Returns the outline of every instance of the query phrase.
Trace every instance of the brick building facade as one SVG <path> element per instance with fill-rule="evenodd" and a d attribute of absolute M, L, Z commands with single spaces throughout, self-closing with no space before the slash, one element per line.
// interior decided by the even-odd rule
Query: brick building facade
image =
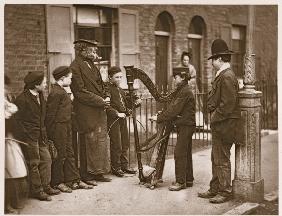
<path fill-rule="evenodd" d="M 74 57 L 73 40 L 78 38 L 95 39 L 101 40 L 102 67 L 106 68 L 110 65 L 117 65 L 121 66 L 133 64 L 148 73 L 151 78 L 159 84 L 170 85 L 172 68 L 179 64 L 182 51 L 191 51 L 193 55 L 192 62 L 197 69 L 198 83 L 201 87 L 201 91 L 206 91 L 209 87 L 213 74 L 211 70 L 211 64 L 207 59 L 210 54 L 210 47 L 213 40 L 217 38 L 224 38 L 231 48 L 239 53 L 233 63 L 238 77 L 242 77 L 242 57 L 245 51 L 247 23 L 247 6 L 231 5 L 227 6 L 205 5 L 92 5 L 85 6 L 79 5 L 63 6 L 59 5 L 5 5 L 4 23 L 5 27 L 4 37 L 5 43 L 4 47 L 5 73 L 12 78 L 12 92 L 17 94 L 22 90 L 23 84 L 22 80 L 28 71 L 44 71 L 50 80 L 50 73 L 56 66 L 64 64 L 68 65 Z M 254 44 L 256 59 L 256 70 L 258 79 L 277 76 L 278 14 L 278 7 L 269 5 L 265 6 L 256 6 Z"/>

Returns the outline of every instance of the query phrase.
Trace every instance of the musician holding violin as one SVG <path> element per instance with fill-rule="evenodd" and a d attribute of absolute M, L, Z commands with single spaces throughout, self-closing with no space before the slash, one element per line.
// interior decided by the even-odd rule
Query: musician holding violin
<path fill-rule="evenodd" d="M 170 191 L 178 191 L 187 187 L 192 187 L 194 178 L 193 176 L 192 153 L 192 136 L 195 130 L 195 100 L 192 92 L 188 84 L 190 77 L 189 73 L 187 73 L 187 68 L 180 67 L 174 68 L 173 73 L 174 80 L 176 87 L 178 90 L 176 96 L 171 100 L 166 109 L 159 114 L 152 117 L 152 120 L 154 120 L 158 123 L 168 123 L 175 124 L 177 129 L 178 137 L 174 153 L 175 165 L 175 170 L 176 182 L 172 184 L 169 188 Z"/>

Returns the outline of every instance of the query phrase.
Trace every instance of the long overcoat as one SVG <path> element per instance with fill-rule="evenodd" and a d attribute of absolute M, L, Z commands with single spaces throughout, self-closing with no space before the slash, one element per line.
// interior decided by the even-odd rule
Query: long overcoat
<path fill-rule="evenodd" d="M 105 86 L 104 85 L 100 73 L 98 69 L 91 61 L 83 60 L 81 57 L 77 56 L 75 60 L 71 63 L 70 68 L 73 74 L 72 79 L 71 89 L 74 95 L 73 106 L 76 120 L 78 124 L 78 130 L 85 133 L 90 132 L 95 130 L 96 126 L 100 124 L 105 122 L 106 118 L 106 112 L 104 108 L 105 104 L 103 100 L 106 96 Z"/>

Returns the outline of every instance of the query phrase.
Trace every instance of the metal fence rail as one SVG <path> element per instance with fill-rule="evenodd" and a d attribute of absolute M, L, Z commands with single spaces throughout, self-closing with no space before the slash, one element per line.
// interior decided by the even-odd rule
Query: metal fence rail
<path fill-rule="evenodd" d="M 256 81 L 255 86 L 256 86 L 256 90 L 261 91 L 263 95 L 262 94 L 261 103 L 262 107 L 261 112 L 262 116 L 261 121 L 261 128 L 264 129 L 278 129 L 278 95 L 277 80 L 275 79 L 271 79 L 267 80 L 262 80 Z"/>

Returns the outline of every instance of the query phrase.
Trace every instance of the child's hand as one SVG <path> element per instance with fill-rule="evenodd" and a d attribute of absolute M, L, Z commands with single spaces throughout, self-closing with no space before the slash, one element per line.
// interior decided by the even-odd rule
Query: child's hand
<path fill-rule="evenodd" d="M 124 113 L 119 113 L 117 114 L 119 118 L 125 118 L 126 116 L 126 114 Z"/>

